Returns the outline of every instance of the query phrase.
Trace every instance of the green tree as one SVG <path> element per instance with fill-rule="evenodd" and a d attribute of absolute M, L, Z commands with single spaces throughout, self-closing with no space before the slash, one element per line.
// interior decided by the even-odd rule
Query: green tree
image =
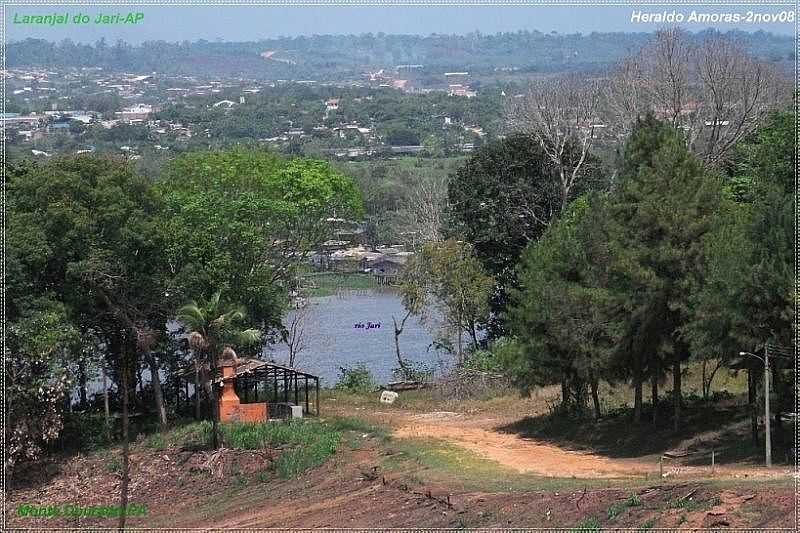
<path fill-rule="evenodd" d="M 363 211 L 359 193 L 352 181 L 323 162 L 305 159 L 285 160 L 269 152 L 242 149 L 186 154 L 172 161 L 157 184 L 164 196 L 168 212 L 167 231 L 172 237 L 166 255 L 176 274 L 176 288 L 184 300 L 194 297 L 208 298 L 217 291 L 223 292 L 230 300 L 243 304 L 249 316 L 264 329 L 279 325 L 287 291 L 295 282 L 297 268 L 309 252 L 329 238 L 333 230 L 332 218 L 359 218 Z"/>
<path fill-rule="evenodd" d="M 216 375 L 218 359 L 226 349 L 234 346 L 244 348 L 258 344 L 262 337 L 258 328 L 244 328 L 247 315 L 243 307 L 227 304 L 221 300 L 221 292 L 215 292 L 206 302 L 190 302 L 178 310 L 177 319 L 188 331 L 189 346 L 194 352 L 196 361 L 203 369 L 203 385 L 211 405 L 212 435 L 214 449 L 218 447 L 217 423 L 219 419 L 217 393 L 211 384 Z"/>
<path fill-rule="evenodd" d="M 790 112 L 774 113 L 764 125 L 736 147 L 729 177 L 726 183 L 728 197 L 716 215 L 713 228 L 703 240 L 703 261 L 694 280 L 695 288 L 690 301 L 694 317 L 684 330 L 695 351 L 718 359 L 722 364 L 736 357 L 739 351 L 759 351 L 767 340 L 788 346 L 793 345 L 796 293 L 794 287 L 794 252 L 791 244 L 795 230 L 794 153 L 795 147 L 794 114 Z M 775 389 L 778 394 L 776 428 L 780 431 L 780 410 L 790 408 L 794 393 L 788 385 L 793 379 L 782 376 L 791 372 L 789 361 L 778 358 L 773 362 Z"/>
<path fill-rule="evenodd" d="M 619 295 L 613 290 L 610 278 L 611 255 L 605 220 L 607 216 L 604 198 L 598 195 L 580 197 L 574 201 L 560 219 L 551 224 L 542 237 L 525 250 L 519 268 L 520 288 L 512 291 L 512 303 L 508 312 L 509 323 L 516 339 L 515 349 L 506 351 L 505 364 L 523 390 L 560 382 L 562 389 L 562 402 L 565 409 L 583 410 L 587 402 L 587 388 L 591 395 L 595 416 L 601 416 L 598 390 L 599 380 L 611 376 L 612 357 L 623 325 Z"/>
<path fill-rule="evenodd" d="M 128 404 L 131 370 L 136 368 L 141 354 L 149 350 L 159 334 L 163 333 L 169 308 L 167 267 L 163 259 L 162 206 L 149 181 L 133 172 L 131 166 L 120 160 L 84 156 L 58 158 L 44 165 L 17 168 L 11 172 L 7 185 L 10 233 L 9 276 L 9 320 L 18 320 L 32 297 L 45 297 L 63 304 L 65 317 L 81 335 L 88 332 L 105 343 L 107 361 L 120 377 L 119 384 L 122 395 L 123 472 L 120 490 L 121 507 L 126 508 L 129 475 L 128 446 Z M 125 526 L 125 513 L 120 515 L 120 528 Z"/>
<path fill-rule="evenodd" d="M 693 288 L 692 277 L 702 258 L 702 239 L 712 226 L 714 216 L 720 206 L 722 186 L 719 177 L 704 172 L 700 162 L 688 152 L 679 132 L 650 115 L 638 121 L 625 147 L 619 184 L 612 203 L 610 240 L 615 259 L 614 270 L 626 295 L 625 308 L 631 317 L 623 337 L 621 354 L 626 366 L 630 368 L 635 391 L 635 419 L 640 420 L 642 382 L 648 370 L 654 374 L 665 366 L 671 367 L 673 380 L 674 429 L 679 429 L 681 402 L 681 365 L 690 356 L 690 344 L 682 329 L 691 319 L 690 298 Z"/>
<path fill-rule="evenodd" d="M 492 298 L 493 317 L 489 330 L 491 335 L 500 336 L 504 328 L 500 320 L 508 299 L 508 291 L 516 286 L 516 266 L 525 247 L 540 237 L 551 222 L 558 217 L 561 209 L 561 194 L 559 174 L 538 142 L 530 136 L 515 134 L 503 140 L 492 142 L 482 147 L 457 170 L 449 184 L 450 222 L 452 232 L 463 237 L 474 246 L 475 253 L 486 269 L 498 282 Z M 605 188 L 599 170 L 581 180 L 572 191 L 570 201 L 588 190 Z M 593 164 L 586 166 L 592 169 L 599 168 L 590 156 Z"/>
<path fill-rule="evenodd" d="M 7 410 L 4 414 L 6 435 L 6 457 L 5 466 L 11 476 L 16 465 L 23 461 L 39 460 L 44 446 L 58 437 L 63 426 L 62 411 L 64 400 L 68 395 L 72 379 L 67 369 L 67 363 L 72 359 L 80 344 L 79 332 L 67 315 L 67 311 L 62 304 L 45 298 L 40 298 L 25 303 L 18 316 L 7 324 L 7 334 L 4 349 L 4 369 L 7 382 L 6 394 Z"/>
<path fill-rule="evenodd" d="M 445 321 L 443 344 L 448 345 L 453 334 L 456 338 L 456 345 L 453 350 L 460 365 L 464 360 L 463 333 L 469 335 L 474 350 L 478 347 L 478 331 L 487 321 L 489 310 L 489 299 L 494 283 L 493 278 L 487 274 L 473 253 L 470 244 L 451 239 L 441 242 L 432 242 L 424 244 L 411 261 L 406 265 L 403 284 L 404 302 L 408 310 L 415 314 L 422 314 L 427 306 L 432 306 L 440 312 Z"/>

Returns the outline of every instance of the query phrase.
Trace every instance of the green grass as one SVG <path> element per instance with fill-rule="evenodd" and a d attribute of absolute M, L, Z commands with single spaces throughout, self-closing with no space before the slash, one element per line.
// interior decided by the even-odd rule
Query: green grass
<path fill-rule="evenodd" d="M 278 476 L 284 479 L 290 479 L 307 470 L 320 465 L 331 455 L 335 452 L 341 436 L 339 432 L 321 432 L 311 443 L 300 446 L 292 450 L 282 453 L 275 462 L 275 466 Z"/>
<path fill-rule="evenodd" d="M 335 452 L 341 437 L 341 432 L 328 425 L 313 420 L 301 420 L 277 423 L 232 423 L 220 425 L 223 440 L 228 447 L 243 449 L 258 449 L 268 447 L 289 447 L 275 459 L 274 467 L 279 477 L 289 479 L 309 469 L 320 465 Z"/>
<path fill-rule="evenodd" d="M 598 519 L 593 516 L 584 518 L 581 522 L 579 522 L 576 526 L 569 531 L 573 532 L 579 532 L 600 531 L 601 527 Z"/>
<path fill-rule="evenodd" d="M 229 448 L 252 450 L 266 448 L 279 448 L 283 450 L 274 462 L 273 467 L 279 476 L 286 479 L 294 477 L 306 470 L 318 466 L 334 453 L 341 439 L 342 432 L 348 430 L 373 434 L 377 436 L 387 434 L 386 430 L 354 419 L 343 418 L 333 419 L 330 425 L 317 420 L 300 420 L 284 422 L 262 423 L 246 423 L 240 422 L 219 424 L 218 429 L 222 443 Z M 142 445 L 147 448 L 161 450 L 171 446 L 196 450 L 209 448 L 211 444 L 211 422 L 201 421 L 180 426 L 168 432 L 154 434 L 143 441 Z M 267 479 L 260 472 L 258 480 Z M 236 483 L 241 484 L 242 480 L 237 477 Z"/>
<path fill-rule="evenodd" d="M 639 527 L 640 530 L 647 530 L 652 529 L 655 524 L 656 519 L 651 517 L 641 524 Z"/>
<path fill-rule="evenodd" d="M 378 438 L 384 441 L 389 440 L 391 432 L 387 427 L 371 423 L 358 417 L 348 416 L 350 417 L 335 417 L 325 420 L 325 423 L 333 429 L 343 432 L 350 431 Z"/>
<path fill-rule="evenodd" d="M 621 514 L 627 509 L 631 507 L 641 506 L 641 500 L 638 495 L 634 493 L 630 495 L 627 499 L 621 502 L 616 503 L 610 506 L 607 512 L 607 516 L 610 521 L 615 518 Z"/>
<path fill-rule="evenodd" d="M 211 423 L 208 421 L 198 421 L 178 426 L 165 434 L 157 434 L 166 446 L 181 447 L 190 450 L 196 450 L 208 448 L 211 444 L 212 440 L 211 435 Z M 157 438 L 154 443 L 158 444 L 159 440 Z M 155 439 L 156 435 L 150 437 Z M 146 446 L 149 441 L 145 441 Z"/>
<path fill-rule="evenodd" d="M 387 445 L 386 456 L 383 463 L 385 468 L 417 472 L 421 482 L 443 482 L 454 488 L 464 490 L 501 491 L 554 490 L 575 488 L 598 487 L 631 486 L 637 480 L 609 479 L 588 479 L 544 477 L 526 473 L 521 473 L 463 448 L 435 438 L 404 438 L 393 440 Z M 643 478 L 640 483 L 646 483 Z"/>

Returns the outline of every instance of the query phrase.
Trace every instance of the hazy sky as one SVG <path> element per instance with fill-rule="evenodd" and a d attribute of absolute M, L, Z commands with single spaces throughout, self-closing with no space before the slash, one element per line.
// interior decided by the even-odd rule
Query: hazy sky
<path fill-rule="evenodd" d="M 383 33 L 420 34 L 440 33 L 461 34 L 477 30 L 487 33 L 525 29 L 559 33 L 625 31 L 652 31 L 664 25 L 656 23 L 631 23 L 631 14 L 635 11 L 654 13 L 677 11 L 687 19 L 681 26 L 693 31 L 713 27 L 723 30 L 735 28 L 751 31 L 763 30 L 785 34 L 794 34 L 794 23 L 688 23 L 692 11 L 704 14 L 739 14 L 744 20 L 749 10 L 772 15 L 791 10 L 791 6 L 694 6 L 686 4 L 614 6 L 463 6 L 455 7 L 433 6 L 205 6 L 173 6 L 167 7 L 140 5 L 88 6 L 17 6 L 6 4 L 6 27 L 9 40 L 31 37 L 59 40 L 67 37 L 79 42 L 92 42 L 101 37 L 111 40 L 121 39 L 136 43 L 148 40 L 178 41 L 204 39 L 211 40 L 244 41 L 288 35 Z M 71 19 L 78 13 L 89 15 L 93 22 L 83 25 L 74 24 L 47 26 L 14 23 L 15 15 L 19 21 L 23 15 L 45 15 L 50 13 L 68 13 Z M 124 15 L 129 12 L 143 12 L 145 17 L 138 25 L 119 24 L 93 24 L 98 13 Z"/>

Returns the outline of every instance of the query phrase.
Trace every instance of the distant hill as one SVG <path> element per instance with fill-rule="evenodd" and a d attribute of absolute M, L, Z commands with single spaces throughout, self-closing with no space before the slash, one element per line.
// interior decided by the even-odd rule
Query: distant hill
<path fill-rule="evenodd" d="M 646 33 L 547 34 L 539 32 L 522 31 L 515 33 L 419 36 L 378 34 L 305 36 L 248 42 L 198 42 L 169 43 L 162 41 L 148 42 L 135 46 L 120 41 L 112 45 L 102 40 L 92 45 L 77 44 L 67 40 L 57 43 L 35 39 L 13 42 L 7 45 L 7 67 L 12 68 L 26 66 L 59 67 L 100 67 L 114 71 L 158 72 L 169 75 L 188 75 L 204 77 L 224 77 L 239 76 L 261 79 L 352 79 L 367 71 L 409 64 L 419 76 L 451 70 L 467 70 L 476 74 L 488 74 L 493 71 L 522 73 L 594 70 L 608 66 L 643 45 L 651 35 Z M 760 32 L 753 33 L 735 32 L 754 55 L 770 61 L 785 63 L 794 61 L 794 42 L 792 37 Z"/>

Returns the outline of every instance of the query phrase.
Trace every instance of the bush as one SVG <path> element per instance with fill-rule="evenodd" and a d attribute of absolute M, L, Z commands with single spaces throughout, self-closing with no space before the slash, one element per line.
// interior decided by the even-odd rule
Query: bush
<path fill-rule="evenodd" d="M 364 393 L 372 391 L 375 387 L 374 380 L 369 370 L 364 362 L 359 362 L 350 367 L 340 367 L 340 375 L 335 386 L 335 390 L 342 390 L 347 392 L 360 393 Z"/>
<path fill-rule="evenodd" d="M 392 373 L 395 378 L 400 380 L 424 382 L 431 381 L 434 374 L 434 370 L 432 366 L 424 363 L 408 360 L 403 360 L 403 367 L 400 367 L 392 369 Z"/>
<path fill-rule="evenodd" d="M 571 531 L 574 532 L 589 532 L 600 531 L 601 527 L 599 522 L 597 518 L 593 516 L 584 519 L 575 526 Z"/>
<path fill-rule="evenodd" d="M 95 413 L 69 413 L 64 416 L 64 425 L 61 436 L 59 440 L 66 448 L 89 451 L 98 449 L 109 446 L 114 441 L 112 428 L 109 428 L 106 424 L 104 415 Z"/>

